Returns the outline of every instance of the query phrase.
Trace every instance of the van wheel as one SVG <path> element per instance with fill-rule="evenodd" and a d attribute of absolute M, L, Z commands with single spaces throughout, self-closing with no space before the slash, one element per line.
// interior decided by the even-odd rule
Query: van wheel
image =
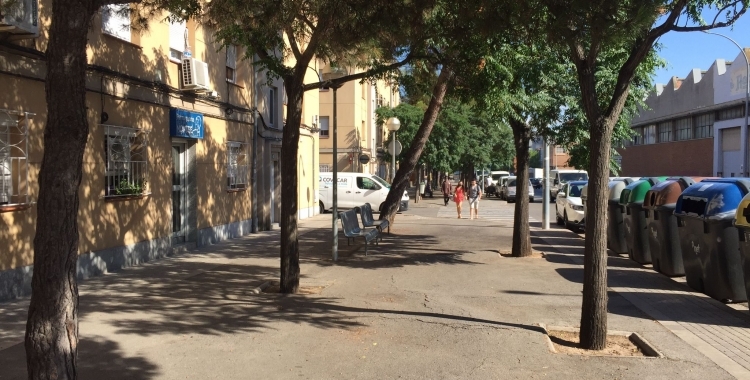
<path fill-rule="evenodd" d="M 320 214 L 324 214 L 326 210 L 325 209 L 324 204 L 321 202 L 319 202 L 319 206 Z"/>

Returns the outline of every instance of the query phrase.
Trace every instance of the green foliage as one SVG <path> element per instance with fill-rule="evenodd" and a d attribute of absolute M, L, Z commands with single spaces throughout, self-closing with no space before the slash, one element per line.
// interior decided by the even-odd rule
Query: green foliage
<path fill-rule="evenodd" d="M 543 163 L 542 163 L 540 151 L 533 149 L 531 151 L 530 149 L 529 166 L 531 168 L 542 168 Z"/>
<path fill-rule="evenodd" d="M 139 195 L 144 193 L 146 188 L 146 180 L 135 181 L 129 180 L 126 178 L 122 178 L 115 187 L 115 191 L 116 195 Z"/>
<path fill-rule="evenodd" d="M 420 163 L 425 163 L 433 169 L 445 172 L 451 172 L 467 164 L 473 164 L 479 167 L 491 167 L 506 166 L 512 163 L 513 155 L 512 138 L 509 128 L 492 120 L 485 115 L 477 114 L 472 106 L 450 99 L 444 105 L 420 159 Z M 395 108 L 380 107 L 376 112 L 378 123 L 382 125 L 389 117 L 397 116 L 402 124 L 398 132 L 398 139 L 403 145 L 402 154 L 408 150 L 423 119 L 426 107 L 422 102 L 415 105 L 403 103 Z M 392 135 L 389 135 L 386 145 L 390 146 Z M 386 152 L 386 161 L 390 160 L 390 155 Z"/>

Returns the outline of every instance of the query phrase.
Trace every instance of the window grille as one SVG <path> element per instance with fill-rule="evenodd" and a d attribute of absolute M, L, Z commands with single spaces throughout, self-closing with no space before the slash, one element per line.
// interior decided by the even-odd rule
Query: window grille
<path fill-rule="evenodd" d="M 555 153 L 558 154 L 564 154 L 565 152 L 565 148 L 562 146 L 556 146 L 555 149 Z"/>
<path fill-rule="evenodd" d="M 29 123 L 33 113 L 4 110 L 0 109 L 0 207 L 9 205 L 30 203 L 29 194 L 29 183 L 28 146 Z"/>
<path fill-rule="evenodd" d="M 658 124 L 659 134 L 659 142 L 668 142 L 672 141 L 672 122 L 670 121 L 665 121 L 667 122 L 662 122 Z"/>
<path fill-rule="evenodd" d="M 331 172 L 330 166 L 327 164 L 320 164 L 319 167 L 319 171 L 320 173 L 324 173 Z"/>
<path fill-rule="evenodd" d="M 105 179 L 105 197 L 112 197 L 148 194 L 148 133 L 142 130 L 119 126 L 103 125 L 105 138 L 104 145 L 106 162 Z"/>
<path fill-rule="evenodd" d="M 227 143 L 227 189 L 242 189 L 247 187 L 249 170 L 247 152 L 247 144 L 243 142 L 237 142 L 231 141 Z"/>
<path fill-rule="evenodd" d="M 744 105 L 736 106 L 731 108 L 723 109 L 718 112 L 718 120 L 727 120 L 739 118 L 744 117 Z"/>
<path fill-rule="evenodd" d="M 656 125 L 650 125 L 643 127 L 643 144 L 655 144 L 656 142 Z"/>
<path fill-rule="evenodd" d="M 713 128 L 714 118 L 715 114 L 713 112 L 695 116 L 695 129 L 694 138 L 704 138 L 713 137 Z"/>

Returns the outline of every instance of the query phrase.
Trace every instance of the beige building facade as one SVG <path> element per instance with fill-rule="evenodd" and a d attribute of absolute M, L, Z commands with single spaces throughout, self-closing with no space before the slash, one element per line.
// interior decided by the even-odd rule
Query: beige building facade
<path fill-rule="evenodd" d="M 401 102 L 398 86 L 384 80 L 379 80 L 375 83 L 355 81 L 348 82 L 336 90 L 337 104 L 337 159 L 339 172 L 355 172 L 375 174 L 383 178 L 390 178 L 390 164 L 383 161 L 383 144 L 389 132 L 384 125 L 378 125 L 375 111 L 381 106 L 395 107 Z M 333 88 L 320 89 L 320 171 L 329 172 L 333 170 Z M 362 156 L 369 157 L 369 162 L 359 162 Z M 322 67 L 323 72 L 328 68 Z"/>
<path fill-rule="evenodd" d="M 284 89 L 281 80 L 268 84 L 266 73 L 256 69 L 237 47 L 223 48 L 213 41 L 213 33 L 195 22 L 164 22 L 166 14 L 150 22 L 148 30 L 131 29 L 128 17 L 116 9 L 105 8 L 95 17 L 88 39 L 87 110 L 90 131 L 84 159 L 78 224 L 80 233 L 78 273 L 82 279 L 257 231 L 272 229 L 280 214 L 280 184 L 284 177 L 280 159 L 281 135 L 284 125 Z M 2 19 L 2 33 L 11 38 L 0 53 L 0 142 L 0 300 L 22 297 L 30 292 L 36 219 L 37 178 L 43 153 L 43 131 L 46 120 L 44 55 L 51 5 L 47 0 L 39 1 L 37 31 Z M 300 143 L 300 218 L 312 216 L 317 212 L 317 134 L 314 128 L 304 131 Z M 312 95 L 305 112 L 306 125 L 312 126 L 317 112 L 317 97 Z"/>

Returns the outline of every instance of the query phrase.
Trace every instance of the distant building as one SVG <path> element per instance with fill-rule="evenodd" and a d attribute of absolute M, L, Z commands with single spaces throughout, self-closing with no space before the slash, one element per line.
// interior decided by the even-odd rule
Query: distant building
<path fill-rule="evenodd" d="M 707 71 L 692 69 L 685 78 L 674 77 L 665 85 L 658 84 L 646 100 L 647 109 L 643 109 L 630 121 L 636 137 L 624 143 L 624 148 L 618 150 L 622 156 L 622 175 L 630 176 L 681 175 L 733 177 L 747 176 L 747 163 L 743 165 L 742 150 L 747 141 L 747 133 L 743 133 L 746 66 L 744 58 L 740 54 L 730 62 L 718 58 Z M 746 48 L 745 54 L 750 53 Z"/>

